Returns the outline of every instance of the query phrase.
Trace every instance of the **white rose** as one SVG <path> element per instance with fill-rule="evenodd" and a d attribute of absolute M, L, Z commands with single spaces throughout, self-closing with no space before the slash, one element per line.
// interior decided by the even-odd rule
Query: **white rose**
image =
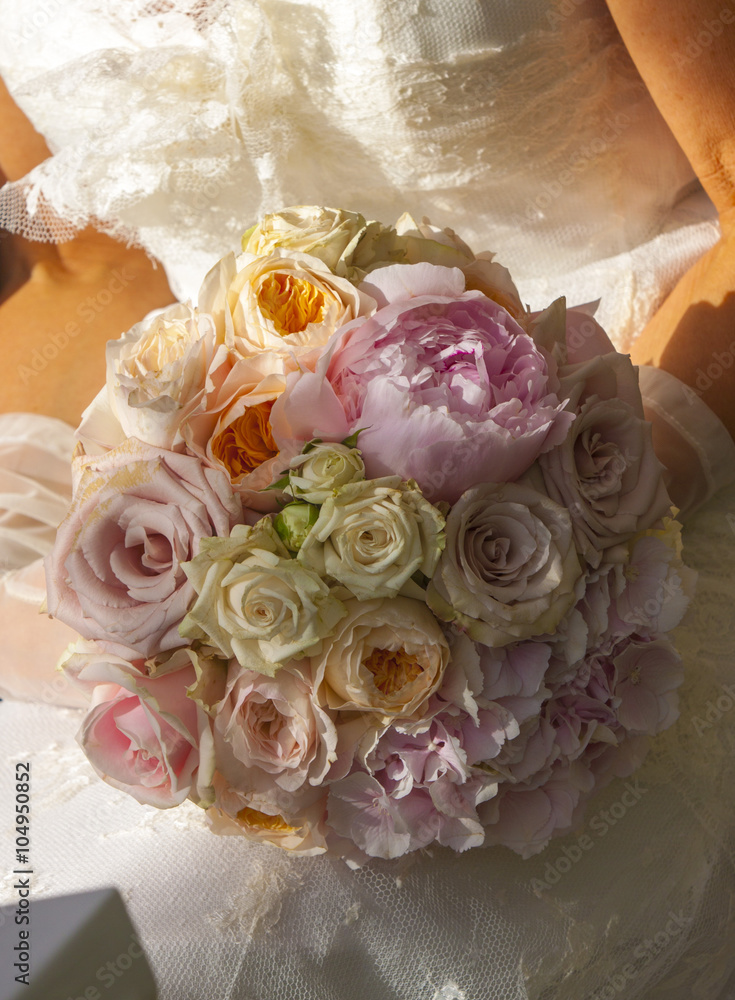
<path fill-rule="evenodd" d="M 343 444 L 327 442 L 317 442 L 307 446 L 308 450 L 292 459 L 289 465 L 289 484 L 284 490 L 295 498 L 315 504 L 323 504 L 335 490 L 346 485 L 364 480 L 365 468 L 359 451 Z"/>
<path fill-rule="evenodd" d="M 406 483 L 396 476 L 354 483 L 341 488 L 324 502 L 318 518 L 299 551 L 298 560 L 322 576 L 327 575 L 341 583 L 361 600 L 395 596 L 404 589 L 417 571 L 429 578 L 433 573 L 443 547 L 444 517 L 423 496 L 414 483 Z M 408 596 L 420 595 L 411 587 Z"/>
<path fill-rule="evenodd" d="M 369 712 L 382 716 L 407 718 L 423 716 L 427 701 L 440 685 L 450 657 L 449 646 L 436 619 L 422 602 L 401 597 L 391 599 L 346 602 L 347 615 L 338 625 L 331 639 L 324 642 L 320 653 L 312 657 L 312 668 L 318 699 L 331 710 Z"/>
<path fill-rule="evenodd" d="M 214 319 L 188 305 L 178 303 L 147 317 L 116 340 L 108 342 L 106 350 L 106 385 L 83 414 L 79 435 L 88 453 L 114 447 L 129 436 L 156 447 L 170 449 L 180 437 L 178 433 L 182 421 L 196 406 L 203 395 L 207 373 L 218 343 Z"/>
<path fill-rule="evenodd" d="M 243 525 L 235 525 L 229 538 L 202 539 L 199 556 L 184 565 L 184 569 L 199 597 L 180 626 L 181 636 L 212 642 L 226 657 L 235 657 L 243 667 L 273 676 L 281 664 L 303 654 L 331 632 L 346 610 L 341 602 L 331 595 L 329 588 L 318 576 L 291 558 L 268 518 L 262 518 L 253 528 Z"/>

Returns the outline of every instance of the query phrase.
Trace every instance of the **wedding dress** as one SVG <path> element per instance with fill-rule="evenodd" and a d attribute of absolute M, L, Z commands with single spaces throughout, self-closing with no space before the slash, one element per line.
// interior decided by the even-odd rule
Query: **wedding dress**
<path fill-rule="evenodd" d="M 629 61 L 603 3 L 592 0 L 370 0 L 202 0 L 58 3 L 1 1 L 0 71 L 55 156 L 0 194 L 0 222 L 29 236 L 63 239 L 91 217 L 119 236 L 134 236 L 163 262 L 178 294 L 191 295 L 201 274 L 263 212 L 291 203 L 330 203 L 388 222 L 405 210 L 455 228 L 474 249 L 494 249 L 517 279 L 525 300 L 538 309 L 563 292 L 572 303 L 601 299 L 597 316 L 624 351 L 684 270 L 718 237 L 713 210 Z M 162 1000 L 354 1000 L 517 1000 L 731 1000 L 735 995 L 735 584 L 735 489 L 723 489 L 688 521 L 684 556 L 699 572 L 698 596 L 676 636 L 687 670 L 678 724 L 655 740 L 647 762 L 631 779 L 615 782 L 593 800 L 578 829 L 526 862 L 502 848 L 476 849 L 458 857 L 443 848 L 358 870 L 326 858 L 296 859 L 239 838 L 215 838 L 191 804 L 166 812 L 144 807 L 98 780 L 73 740 L 81 716 L 63 679 L 54 674 L 50 650 L 66 641 L 44 617 L 26 628 L 40 597 L 36 558 L 48 547 L 69 491 L 64 466 L 72 447 L 71 430 L 50 419 L 10 416 L 0 419 L 0 542 L 5 560 L 4 600 L 16 601 L 18 628 L 3 636 L 7 699 L 0 706 L 3 801 L 11 801 L 12 761 L 30 760 L 33 893 L 39 897 L 111 884 L 120 887 L 159 981 Z M 645 375 L 649 407 L 681 433 L 681 453 L 699 454 L 707 492 L 728 479 L 734 446 L 694 394 L 656 372 Z M 8 874 L 14 834 L 6 823 L 0 840 Z M 14 903 L 13 874 L 0 881 L 0 903 Z M 720 378 L 728 360 L 721 358 L 701 378 Z M 29 675 L 40 700 L 21 702 Z"/>

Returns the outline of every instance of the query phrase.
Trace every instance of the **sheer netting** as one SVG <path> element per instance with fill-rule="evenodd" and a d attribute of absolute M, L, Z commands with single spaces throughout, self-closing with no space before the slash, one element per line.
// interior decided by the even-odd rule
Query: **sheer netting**
<path fill-rule="evenodd" d="M 90 220 L 161 258 L 179 295 L 192 295 L 206 267 L 238 243 L 242 230 L 264 212 L 291 203 L 332 203 L 390 222 L 405 210 L 454 228 L 476 249 L 496 250 L 535 309 L 564 292 L 572 303 L 602 298 L 597 317 L 625 350 L 680 275 L 718 236 L 713 210 L 633 68 L 601 0 L 360 0 L 128 1 L 1 0 L 0 72 L 55 154 L 26 178 L 0 191 L 0 224 L 34 238 L 64 240 Z M 81 714 L 72 708 L 7 701 L 0 705 L 3 751 L 11 760 L 32 760 L 34 893 L 39 897 L 115 883 L 129 906 L 157 974 L 162 1000 L 558 1000 L 726 1000 L 735 994 L 735 672 L 734 607 L 735 491 L 729 488 L 703 507 L 685 528 L 685 557 L 700 573 L 698 596 L 676 638 L 688 668 L 680 720 L 654 742 L 648 761 L 632 778 L 614 783 L 593 800 L 575 832 L 526 862 L 502 848 L 476 849 L 458 857 L 443 849 L 353 872 L 337 860 L 290 858 L 277 850 L 211 834 L 194 805 L 159 813 L 97 780 L 73 738 Z M 2 801 L 11 803 L 10 767 L 0 773 Z M 12 857 L 9 817 L 0 836 L 3 857 Z M 0 885 L 0 903 L 15 900 L 11 875 Z"/>

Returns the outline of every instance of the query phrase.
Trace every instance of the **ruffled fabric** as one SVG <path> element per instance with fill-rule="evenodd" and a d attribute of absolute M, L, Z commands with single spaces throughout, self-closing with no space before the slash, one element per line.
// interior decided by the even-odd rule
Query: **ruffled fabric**
<path fill-rule="evenodd" d="M 73 632 L 61 623 L 40 614 L 45 595 L 43 557 L 51 550 L 58 525 L 65 515 L 71 496 L 71 455 L 74 443 L 73 430 L 61 421 L 40 414 L 0 414 L 0 636 L 0 696 L 65 705 L 83 705 L 85 700 L 63 676 L 54 675 L 54 667 L 64 649 L 75 637 Z"/>

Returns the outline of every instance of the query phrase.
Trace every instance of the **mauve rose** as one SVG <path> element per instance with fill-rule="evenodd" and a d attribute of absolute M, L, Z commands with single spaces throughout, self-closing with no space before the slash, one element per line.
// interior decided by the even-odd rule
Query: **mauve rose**
<path fill-rule="evenodd" d="M 181 565 L 198 554 L 200 539 L 214 535 L 228 535 L 231 527 L 242 519 L 242 508 L 223 472 L 204 467 L 195 457 L 164 451 L 131 439 L 101 457 L 78 461 L 78 478 L 70 510 L 58 530 L 55 546 L 46 561 L 48 612 L 88 639 L 97 639 L 113 652 L 125 646 L 146 657 L 186 644 L 177 629 L 195 595 Z"/>
<path fill-rule="evenodd" d="M 82 723 L 78 739 L 92 766 L 107 783 L 130 794 L 140 802 L 162 808 L 176 806 L 189 797 L 202 805 L 211 802 L 210 785 L 214 770 L 214 754 L 210 724 L 206 713 L 187 696 L 187 688 L 196 681 L 193 665 L 158 677 L 146 676 L 132 666 L 110 662 L 104 671 L 100 660 L 96 670 L 97 679 L 106 678 L 95 687 L 90 710 Z"/>
<path fill-rule="evenodd" d="M 516 480 L 540 454 L 561 442 L 574 418 L 557 396 L 558 382 L 544 354 L 505 309 L 478 291 L 467 291 L 461 270 L 424 264 L 388 266 L 373 273 L 364 288 L 382 307 L 370 318 L 349 323 L 333 337 L 313 373 L 304 371 L 289 377 L 286 391 L 273 407 L 272 424 L 276 441 L 305 441 L 315 436 L 338 441 L 362 427 L 359 441 L 368 479 L 398 474 L 404 479 L 415 479 L 427 499 L 455 502 L 466 488 L 481 482 Z"/>
<path fill-rule="evenodd" d="M 570 518 L 566 511 L 547 497 L 528 486 L 511 484 L 487 484 L 468 490 L 450 512 L 446 524 L 446 545 L 427 591 L 427 603 L 441 619 L 454 622 L 475 640 L 490 646 L 502 646 L 520 639 L 552 632 L 577 599 L 575 594 L 582 572 L 573 543 Z"/>
<path fill-rule="evenodd" d="M 591 566 L 599 566 L 604 549 L 629 539 L 637 532 L 649 527 L 669 513 L 671 506 L 662 475 L 663 467 L 654 454 L 650 425 L 641 419 L 629 404 L 617 399 L 603 400 L 591 397 L 581 408 L 568 435 L 562 444 L 540 458 L 539 462 L 549 495 L 568 509 L 573 518 L 576 544 Z"/>

